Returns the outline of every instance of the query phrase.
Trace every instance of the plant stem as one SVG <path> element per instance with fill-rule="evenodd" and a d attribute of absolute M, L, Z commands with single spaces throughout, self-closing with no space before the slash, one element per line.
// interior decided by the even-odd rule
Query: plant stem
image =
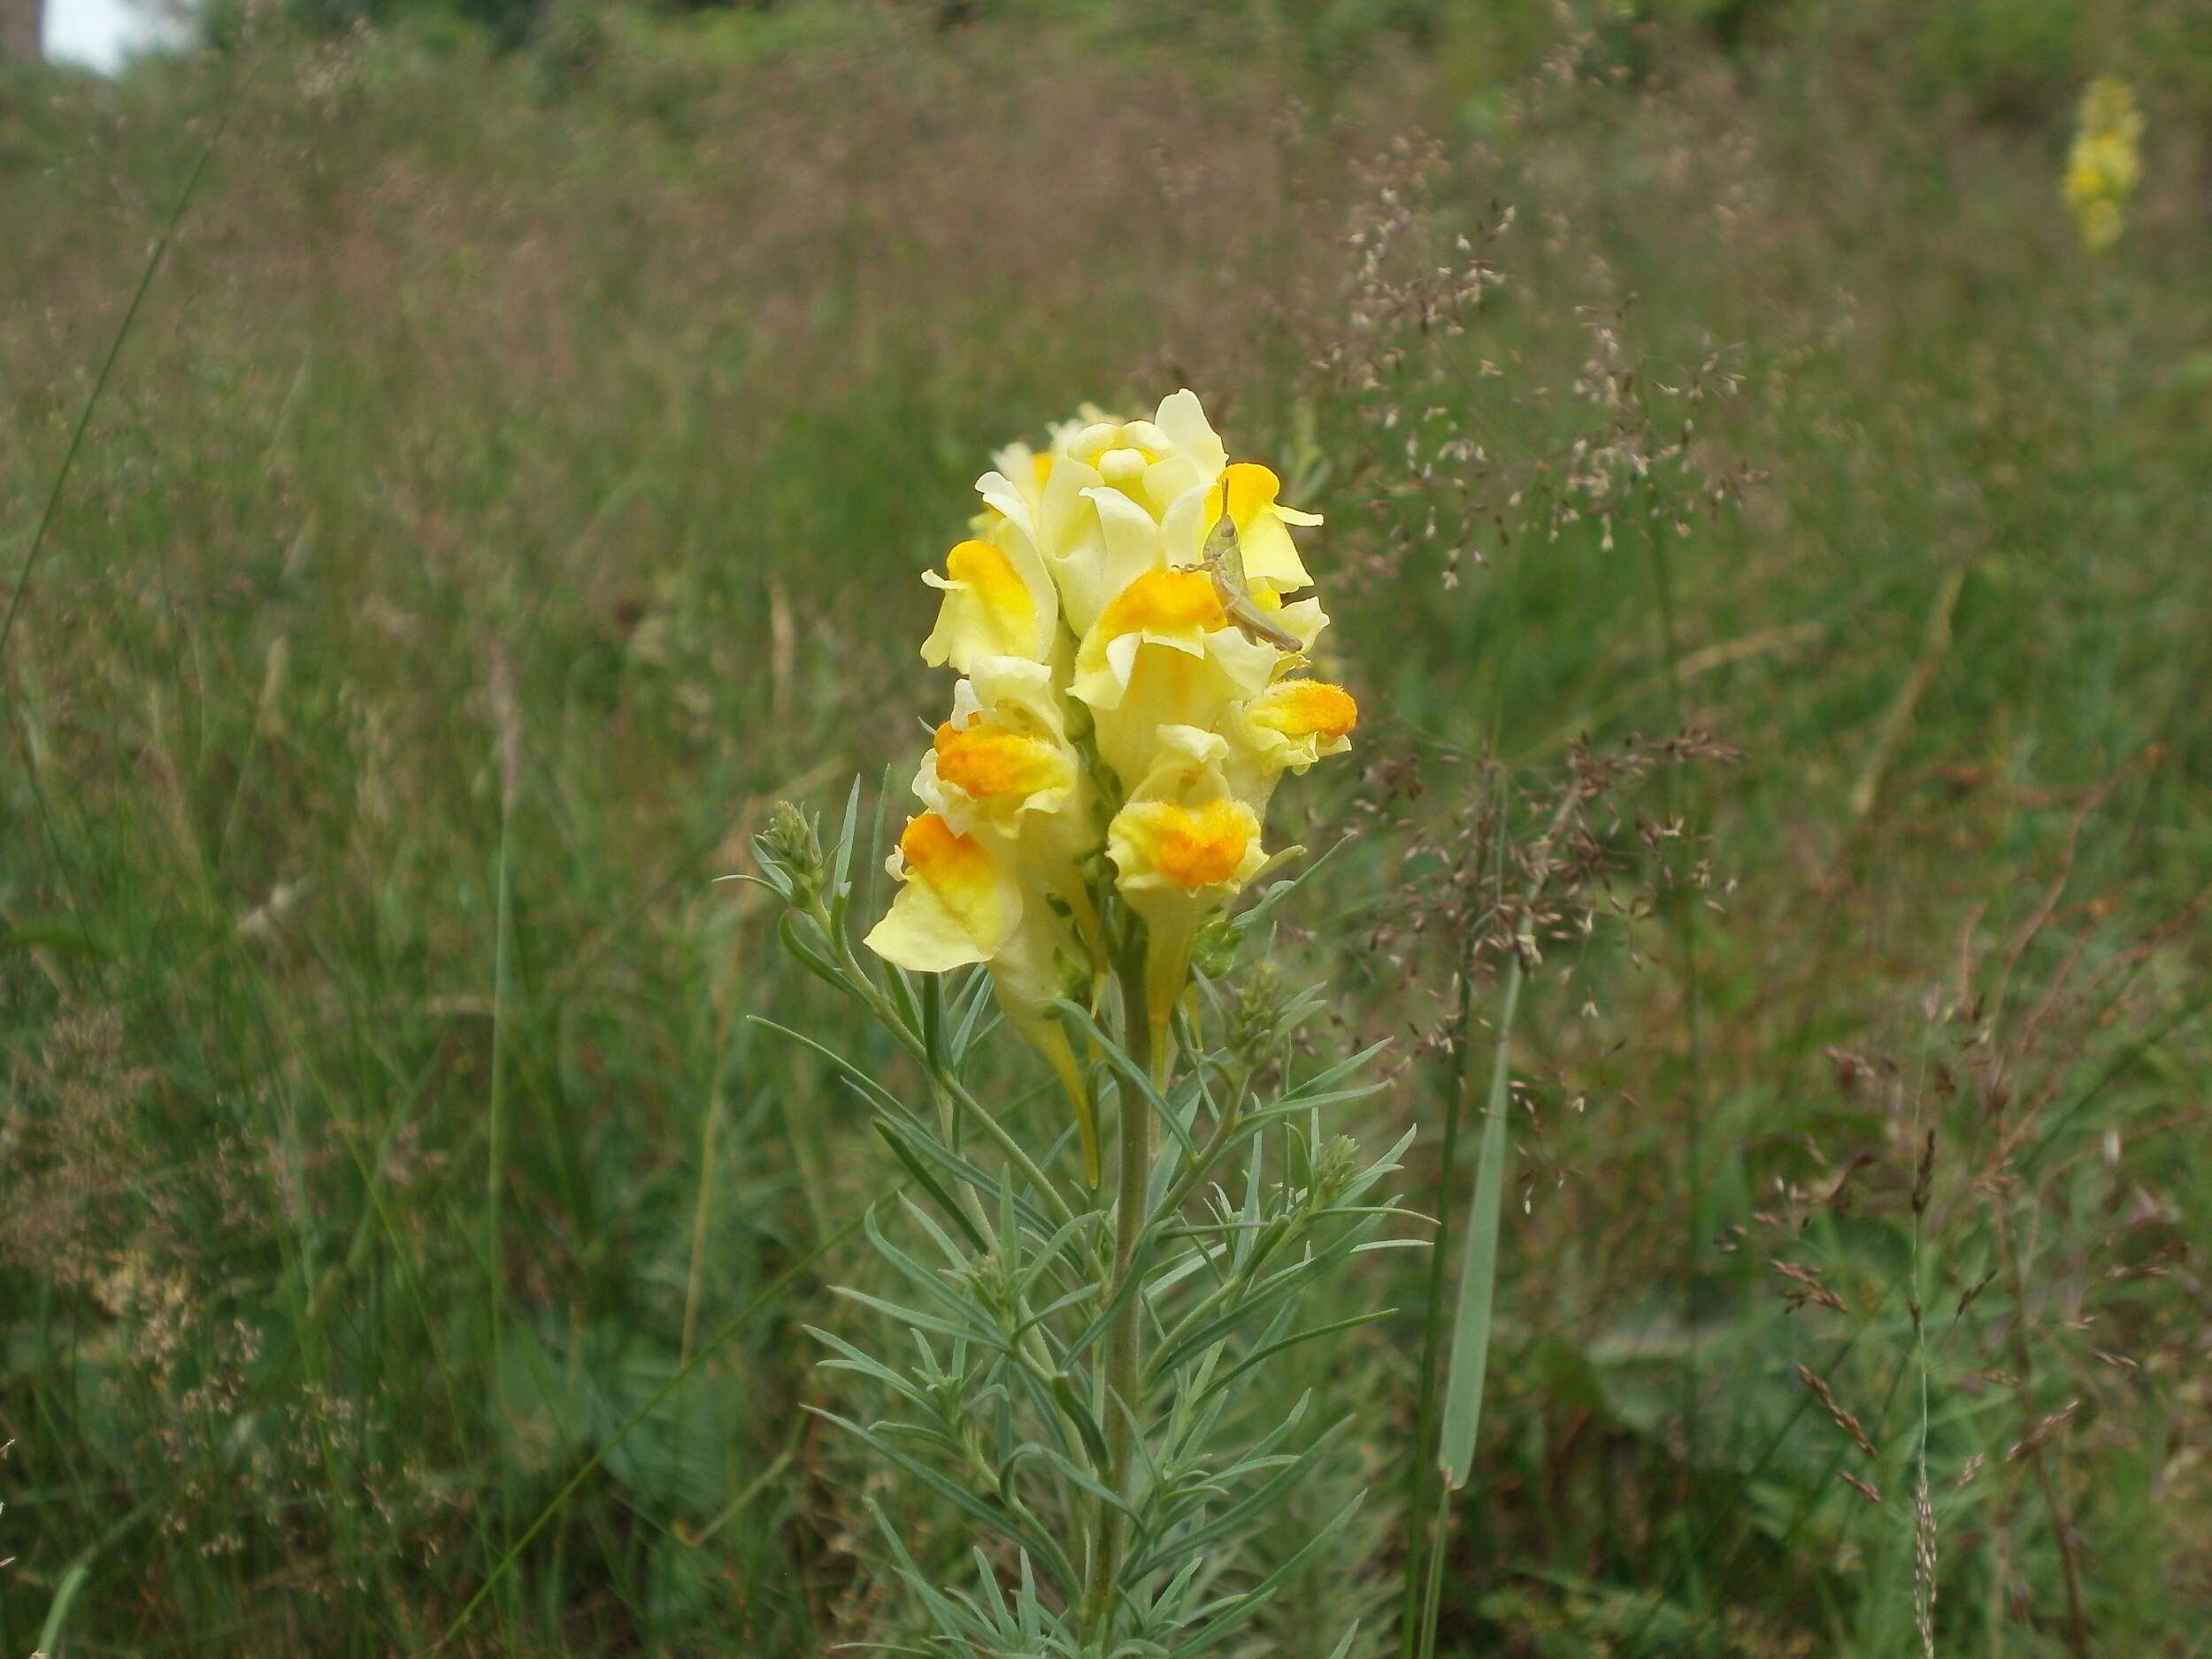
<path fill-rule="evenodd" d="M 1153 1214 L 1154 1221 L 1164 1222 L 1180 1212 L 1187 1200 L 1210 1173 L 1220 1160 L 1240 1118 L 1244 1090 L 1241 1086 L 1223 1105 L 1211 1134 Z"/>
<path fill-rule="evenodd" d="M 1125 1499 L 1132 1494 L 1133 1444 L 1139 1410 L 1144 1300 L 1141 1293 L 1128 1299 L 1107 1334 L 1103 1346 L 1103 1411 L 1107 1454 L 1105 1485 Z M 1134 1089 L 1123 1088 L 1118 1127 L 1119 1157 L 1114 1270 L 1106 1289 L 1110 1297 L 1126 1282 L 1146 1219 L 1146 1202 L 1153 1159 L 1151 1112 Z M 1100 1498 L 1082 1622 L 1087 1639 L 1100 1636 L 1111 1623 L 1125 1518 L 1118 1508 Z M 1125 1040 L 1133 1060 L 1148 1072 L 1156 1066 L 1153 1033 L 1146 1016 L 1145 979 L 1141 961 L 1124 963 L 1120 977 Z"/>

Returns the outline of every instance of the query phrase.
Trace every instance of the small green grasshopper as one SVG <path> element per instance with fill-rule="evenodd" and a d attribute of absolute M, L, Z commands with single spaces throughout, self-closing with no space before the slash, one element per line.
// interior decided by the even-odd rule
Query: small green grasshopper
<path fill-rule="evenodd" d="M 1217 598 L 1229 621 L 1251 642 L 1268 644 L 1286 652 L 1300 652 L 1304 649 L 1302 641 L 1269 618 L 1254 602 L 1248 587 L 1237 533 L 1225 500 L 1223 513 L 1209 534 L 1202 551 L 1204 564 L 1210 575 Z"/>

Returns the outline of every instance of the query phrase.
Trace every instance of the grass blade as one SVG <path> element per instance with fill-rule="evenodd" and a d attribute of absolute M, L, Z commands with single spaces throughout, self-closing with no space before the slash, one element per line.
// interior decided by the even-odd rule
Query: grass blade
<path fill-rule="evenodd" d="M 0 623 L 0 658 L 4 657 L 22 601 L 43 549 L 46 538 L 93 413 L 101 398 L 122 347 L 160 265 L 182 221 L 207 166 L 257 66 L 238 81 L 226 98 L 223 110 L 193 166 L 163 228 L 150 250 L 142 275 L 103 359 L 65 450 Z"/>
<path fill-rule="evenodd" d="M 1429 1525 L 1426 1575 L 1417 1624 L 1409 1619 L 1405 1650 L 1430 1659 L 1434 1653 L 1451 1494 L 1464 1486 L 1471 1470 L 1479 1425 L 1491 1332 L 1509 1100 L 1510 1040 L 1523 980 L 1517 956 L 1509 964 L 1479 1155 L 1476 1184 L 1460 1278 L 1446 1381 L 1436 1466 L 1443 1480 Z"/>
<path fill-rule="evenodd" d="M 1445 1391 L 1438 1463 L 1451 1491 L 1464 1486 L 1471 1466 L 1490 1342 L 1504 1162 L 1508 1152 L 1507 1124 L 1511 1028 L 1517 1010 L 1522 979 L 1517 959 L 1509 966 L 1479 1157 L 1475 1194 L 1460 1279 Z"/>

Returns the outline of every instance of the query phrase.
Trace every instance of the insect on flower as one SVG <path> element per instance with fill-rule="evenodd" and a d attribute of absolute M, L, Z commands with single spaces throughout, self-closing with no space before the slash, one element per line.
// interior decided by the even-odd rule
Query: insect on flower
<path fill-rule="evenodd" d="M 1208 537 L 1203 550 L 1203 561 L 1226 618 L 1251 642 L 1271 646 L 1286 652 L 1302 652 L 1303 642 L 1266 617 L 1255 603 L 1248 583 L 1236 528 L 1225 491 L 1223 510 Z"/>

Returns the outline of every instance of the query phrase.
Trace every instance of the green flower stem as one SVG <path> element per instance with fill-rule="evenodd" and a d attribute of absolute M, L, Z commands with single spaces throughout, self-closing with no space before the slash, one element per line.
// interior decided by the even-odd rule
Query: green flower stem
<path fill-rule="evenodd" d="M 1158 1206 L 1152 1210 L 1139 1236 L 1164 1225 L 1181 1211 L 1194 1192 L 1215 1169 L 1227 1151 L 1241 1112 L 1246 1087 L 1241 1083 L 1219 1113 L 1211 1133 Z M 1118 1273 L 1110 1281 L 1105 1301 L 1109 1305 L 1121 1294 L 1123 1279 Z M 1156 1075 L 1162 1068 L 1156 1062 L 1147 1069 L 1156 1074 L 1156 1085 L 1164 1096 L 1168 1079 Z M 1221 1294 L 1218 1290 L 1208 1299 L 1208 1306 Z"/>
<path fill-rule="evenodd" d="M 909 1028 L 887 997 L 862 968 L 850 946 L 833 924 L 826 907 L 818 895 L 807 911 L 833 948 L 851 990 L 932 1077 L 935 1086 L 944 1090 L 978 1123 L 1033 1187 L 1057 1222 L 1064 1226 L 1075 1217 L 1056 1184 L 1046 1177 L 1018 1140 L 983 1107 L 960 1080 L 936 1067 L 919 1035 Z"/>
<path fill-rule="evenodd" d="M 1125 1499 L 1132 1497 L 1133 1442 L 1141 1402 L 1144 1297 L 1129 1297 L 1106 1335 L 1102 1362 L 1105 1386 L 1102 1401 L 1108 1456 L 1105 1484 Z M 1119 1158 L 1114 1271 L 1105 1292 L 1110 1302 L 1128 1279 L 1146 1220 L 1146 1201 L 1153 1161 L 1151 1111 L 1133 1090 L 1123 1089 L 1118 1128 Z M 1098 1502 L 1082 1623 L 1087 1637 L 1101 1636 L 1110 1625 L 1126 1521 L 1120 1509 L 1101 1498 Z M 1120 977 L 1126 1038 L 1135 1064 L 1156 1076 L 1169 1057 L 1156 1055 L 1146 1016 L 1145 977 L 1141 964 L 1125 960 Z"/>

